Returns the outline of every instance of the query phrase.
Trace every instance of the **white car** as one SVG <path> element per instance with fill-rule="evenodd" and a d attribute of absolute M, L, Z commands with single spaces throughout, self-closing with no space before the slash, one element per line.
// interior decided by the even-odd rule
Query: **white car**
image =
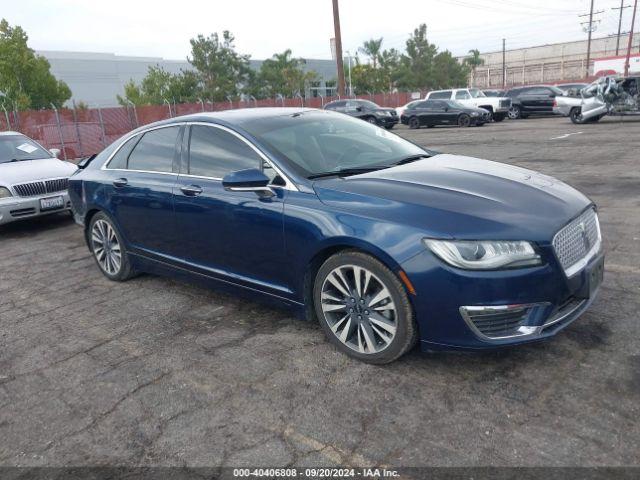
<path fill-rule="evenodd" d="M 400 118 L 405 111 L 412 106 L 417 104 L 423 101 L 422 99 L 418 99 L 410 102 L 402 106 L 395 108 L 398 118 Z"/>
<path fill-rule="evenodd" d="M 77 169 L 75 164 L 57 159 L 58 150 L 49 151 L 33 140 L 20 133 L 8 131 L 0 133 L 0 225 L 22 219 L 70 210 L 70 203 L 68 195 L 68 179 Z"/>
<path fill-rule="evenodd" d="M 505 119 L 511 106 L 511 99 L 507 97 L 488 97 L 480 90 L 476 88 L 462 88 L 458 89 L 453 89 L 432 91 L 427 94 L 425 100 L 453 100 L 467 107 L 476 108 L 481 108 L 491 112 L 493 120 L 499 122 Z"/>

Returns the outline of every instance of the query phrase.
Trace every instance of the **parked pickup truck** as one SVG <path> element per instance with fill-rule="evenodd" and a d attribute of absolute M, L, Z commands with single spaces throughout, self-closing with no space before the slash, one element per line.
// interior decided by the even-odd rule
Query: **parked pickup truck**
<path fill-rule="evenodd" d="M 481 90 L 474 88 L 462 88 L 460 89 L 455 89 L 431 91 L 426 95 L 425 100 L 454 100 L 467 107 L 480 108 L 487 110 L 491 113 L 493 121 L 499 122 L 505 119 L 511 106 L 511 99 L 504 97 L 487 97 Z"/>
<path fill-rule="evenodd" d="M 620 78 L 610 76 L 601 78 L 581 90 L 579 97 L 560 96 L 556 97 L 553 108 L 554 113 L 568 116 L 574 124 L 579 124 L 590 122 L 596 122 L 606 115 L 640 115 L 640 76 Z"/>

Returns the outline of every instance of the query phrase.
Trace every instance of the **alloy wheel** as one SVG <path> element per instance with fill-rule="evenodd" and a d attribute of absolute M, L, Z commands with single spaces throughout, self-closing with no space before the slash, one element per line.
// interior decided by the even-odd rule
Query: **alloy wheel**
<path fill-rule="evenodd" d="M 375 117 L 370 117 L 367 119 L 367 123 L 368 122 L 372 124 L 377 125 L 378 123 Z"/>
<path fill-rule="evenodd" d="M 91 237 L 93 252 L 98 263 L 103 270 L 110 275 L 116 275 L 121 270 L 122 260 L 121 248 L 117 236 L 113 227 L 105 220 L 99 219 L 94 224 L 92 228 Z"/>
<path fill-rule="evenodd" d="M 520 118 L 521 114 L 519 107 L 515 106 L 512 106 L 508 111 L 508 117 L 511 119 L 516 119 Z"/>
<path fill-rule="evenodd" d="M 461 127 L 469 127 L 471 123 L 471 119 L 468 115 L 464 114 L 459 117 L 458 124 Z"/>
<path fill-rule="evenodd" d="M 347 347 L 361 354 L 374 354 L 385 350 L 392 342 L 395 336 L 398 324 L 398 313 L 389 289 L 379 278 L 366 268 L 355 265 L 343 265 L 332 270 L 324 280 L 321 292 L 321 306 L 324 318 L 336 338 Z"/>

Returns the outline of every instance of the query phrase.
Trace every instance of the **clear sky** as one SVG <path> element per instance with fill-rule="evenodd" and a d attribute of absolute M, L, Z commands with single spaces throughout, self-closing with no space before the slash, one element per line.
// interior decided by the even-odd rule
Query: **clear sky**
<path fill-rule="evenodd" d="M 207 34 L 228 29 L 235 35 L 237 49 L 259 60 L 291 47 L 295 56 L 310 58 L 330 58 L 329 38 L 333 36 L 332 0 L 185 0 L 177 1 L 155 0 L 0 0 L 0 16 L 26 29 L 30 37 L 30 45 L 37 50 L 58 50 L 117 53 L 121 55 L 158 56 L 167 59 L 184 59 L 190 52 L 189 39 L 200 33 Z M 464 54 L 473 47 L 486 51 L 500 50 L 503 37 L 507 39 L 507 48 L 513 48 L 587 38 L 579 22 L 587 20 L 577 16 L 588 12 L 590 0 L 340 0 L 344 49 L 354 53 L 364 40 L 374 37 L 384 37 L 384 47 L 402 48 L 410 32 L 420 23 L 427 23 L 429 40 L 456 54 Z M 596 37 L 617 32 L 618 12 L 610 8 L 620 6 L 620 0 L 595 0 L 596 11 L 605 10 L 595 18 L 600 19 Z M 629 30 L 632 8 L 625 10 L 623 30 Z"/>

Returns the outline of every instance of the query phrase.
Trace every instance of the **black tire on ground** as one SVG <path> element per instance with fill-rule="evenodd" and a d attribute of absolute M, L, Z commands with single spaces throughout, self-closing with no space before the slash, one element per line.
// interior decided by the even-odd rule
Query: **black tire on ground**
<path fill-rule="evenodd" d="M 384 127 L 388 130 L 392 130 L 394 127 L 394 125 L 391 125 Z"/>
<path fill-rule="evenodd" d="M 365 120 L 369 123 L 376 125 L 378 125 L 377 119 L 375 117 L 371 116 L 370 117 L 366 117 Z"/>
<path fill-rule="evenodd" d="M 469 115 L 465 114 L 461 114 L 458 118 L 458 126 L 463 127 L 469 127 L 471 124 L 471 119 Z"/>
<path fill-rule="evenodd" d="M 322 328 L 329 341 L 335 345 L 339 351 L 364 362 L 375 364 L 385 364 L 394 361 L 413 347 L 417 340 L 417 326 L 409 299 L 405 288 L 396 275 L 381 262 L 372 256 L 365 253 L 353 250 L 347 250 L 336 253 L 326 260 L 319 269 L 314 280 L 313 291 L 314 308 Z M 395 307 L 396 316 L 395 321 L 396 330 L 391 342 L 381 351 L 369 353 L 361 353 L 343 343 L 332 330 L 326 318 L 322 308 L 322 289 L 328 276 L 337 268 L 343 266 L 347 268 L 355 266 L 366 269 L 380 280 L 389 293 Z"/>
<path fill-rule="evenodd" d="M 411 117 L 409 121 L 409 127 L 412 129 L 416 129 L 420 128 L 420 122 L 418 118 L 416 117 Z"/>
<path fill-rule="evenodd" d="M 494 113 L 493 116 L 493 121 L 496 122 L 501 122 L 506 118 L 506 114 L 504 113 Z"/>
<path fill-rule="evenodd" d="M 581 110 L 580 108 L 572 108 L 570 112 L 569 117 L 572 123 L 577 124 L 583 124 L 584 120 L 582 119 Z"/>
<path fill-rule="evenodd" d="M 516 106 L 511 106 L 508 112 L 508 117 L 511 119 L 517 119 L 522 118 L 522 114 L 521 110 L 519 106 L 515 105 Z"/>
<path fill-rule="evenodd" d="M 98 267 L 103 274 L 110 280 L 120 282 L 126 281 L 136 275 L 136 272 L 132 269 L 129 257 L 121 235 L 111 218 L 103 212 L 98 212 L 92 217 L 87 234 L 91 251 Z M 113 270 L 108 272 L 104 265 L 99 259 L 95 251 L 99 252 L 100 244 L 93 235 L 94 229 L 99 222 L 101 226 L 108 225 L 112 230 L 119 249 L 120 257 L 120 262 L 119 266 L 112 264 Z"/>

